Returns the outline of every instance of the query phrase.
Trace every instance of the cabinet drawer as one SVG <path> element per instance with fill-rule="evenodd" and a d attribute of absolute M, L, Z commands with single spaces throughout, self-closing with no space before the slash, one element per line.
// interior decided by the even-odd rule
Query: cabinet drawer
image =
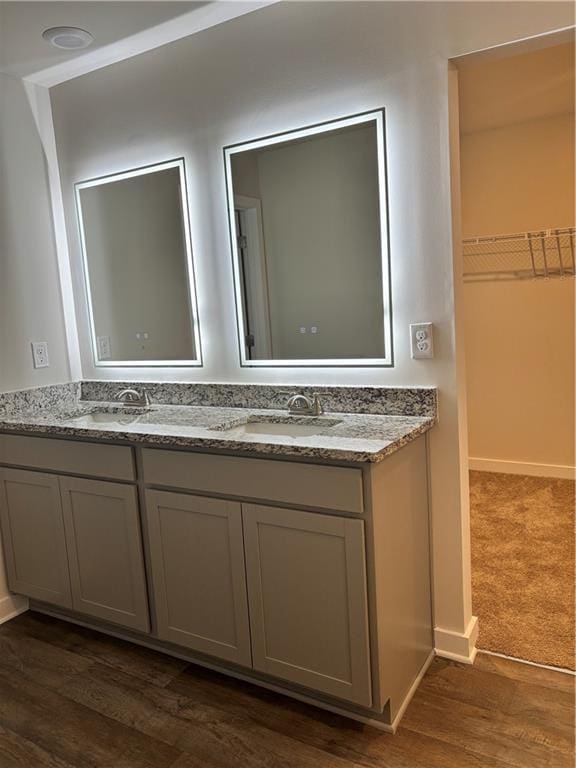
<path fill-rule="evenodd" d="M 117 480 L 133 481 L 135 477 L 132 449 L 127 447 L 57 439 L 0 434 L 0 463 L 46 470 L 62 473 L 78 474 Z"/>
<path fill-rule="evenodd" d="M 281 502 L 300 506 L 323 508 L 360 514 L 363 510 L 362 491 L 362 474 L 360 469 L 346 468 L 272 460 L 224 456 L 153 449 L 143 449 L 144 477 L 147 484 L 172 487 L 222 495 Z"/>

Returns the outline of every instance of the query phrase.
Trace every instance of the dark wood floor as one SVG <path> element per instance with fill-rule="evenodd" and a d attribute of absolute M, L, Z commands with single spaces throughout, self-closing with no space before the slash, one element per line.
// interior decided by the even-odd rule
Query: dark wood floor
<path fill-rule="evenodd" d="M 479 654 L 474 668 L 437 660 L 432 664 L 395 737 L 175 659 L 37 614 L 27 613 L 0 628 L 0 768 L 359 768 L 558 768 L 574 766 L 574 677 Z"/>

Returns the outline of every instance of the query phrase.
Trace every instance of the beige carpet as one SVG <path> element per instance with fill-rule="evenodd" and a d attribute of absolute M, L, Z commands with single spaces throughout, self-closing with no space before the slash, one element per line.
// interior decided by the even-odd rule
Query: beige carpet
<path fill-rule="evenodd" d="M 480 472 L 470 472 L 473 613 L 479 616 L 480 630 L 478 647 L 523 659 L 571 669 L 575 668 L 575 558 L 574 535 L 575 482 L 567 480 Z"/>

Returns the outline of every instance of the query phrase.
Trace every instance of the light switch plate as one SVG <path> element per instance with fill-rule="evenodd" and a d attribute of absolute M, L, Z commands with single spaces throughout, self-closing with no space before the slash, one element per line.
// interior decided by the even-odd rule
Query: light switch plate
<path fill-rule="evenodd" d="M 50 366 L 48 351 L 48 346 L 47 342 L 31 342 L 34 368 L 44 368 Z"/>
<path fill-rule="evenodd" d="M 413 359 L 429 359 L 434 357 L 433 324 L 429 322 L 424 323 L 410 324 L 410 333 L 411 355 Z"/>

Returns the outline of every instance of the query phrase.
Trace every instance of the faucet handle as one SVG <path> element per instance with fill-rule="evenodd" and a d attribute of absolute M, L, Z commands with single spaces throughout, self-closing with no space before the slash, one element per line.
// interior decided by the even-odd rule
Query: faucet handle
<path fill-rule="evenodd" d="M 320 415 L 324 414 L 325 410 L 324 404 L 321 399 L 321 397 L 328 393 L 318 392 L 312 392 L 312 406 L 314 411 L 314 415 Z"/>
<path fill-rule="evenodd" d="M 303 412 L 306 408 L 311 415 L 322 415 L 324 412 L 324 406 L 320 398 L 331 393 L 327 392 L 317 391 L 312 391 L 310 395 L 306 395 L 304 391 L 306 387 L 301 387 L 295 391 L 278 391 L 279 395 L 289 396 L 288 408 L 296 410 L 294 407 L 296 400 L 304 403 L 298 410 Z"/>
<path fill-rule="evenodd" d="M 126 389 L 122 389 L 115 393 L 114 398 L 116 400 L 132 399 L 135 395 L 139 395 L 133 389 L 129 388 L 124 388 Z"/>
<path fill-rule="evenodd" d="M 115 394 L 114 398 L 122 402 L 126 405 L 139 406 L 148 406 L 150 403 L 150 398 L 147 389 L 143 388 L 139 391 L 132 388 L 126 388 Z"/>

